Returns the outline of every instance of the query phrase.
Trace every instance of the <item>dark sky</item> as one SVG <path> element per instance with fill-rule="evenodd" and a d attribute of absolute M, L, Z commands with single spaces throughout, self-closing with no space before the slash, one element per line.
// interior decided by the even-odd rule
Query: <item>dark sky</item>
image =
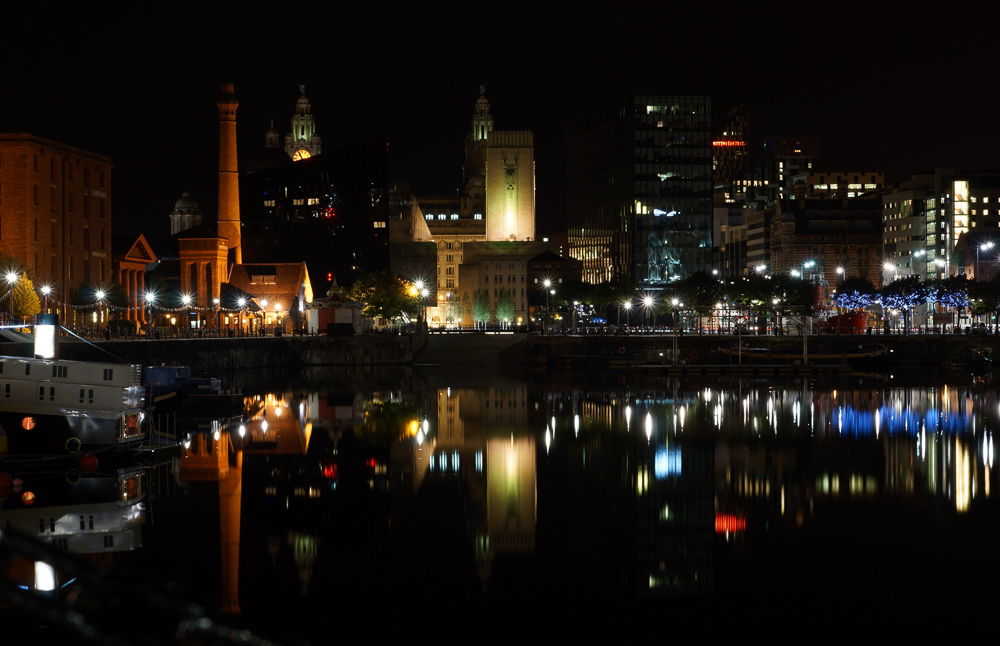
<path fill-rule="evenodd" d="M 605 104 L 620 93 L 709 94 L 717 116 L 738 103 L 750 108 L 752 136 L 810 135 L 822 138 L 818 170 L 882 170 L 890 181 L 933 167 L 997 168 L 996 55 L 988 20 L 968 12 L 920 13 L 910 4 L 905 15 L 871 6 L 771 9 L 708 3 L 657 2 L 489 4 L 482 9 L 447 9 L 436 3 L 409 3 L 405 9 L 377 3 L 337 3 L 301 10 L 278 5 L 256 12 L 247 3 L 227 3 L 227 10 L 164 3 L 157 8 L 67 10 L 53 3 L 6 11 L 11 22 L 24 28 L 6 31 L 0 90 L 0 131 L 30 133 L 106 155 L 114 162 L 113 214 L 116 231 L 162 233 L 168 228 L 167 215 L 182 191 L 189 189 L 212 219 L 216 202 L 218 124 L 215 103 L 221 81 L 236 84 L 240 152 L 262 145 L 270 118 L 283 135 L 288 129 L 300 83 L 305 84 L 325 149 L 379 135 L 388 136 L 394 173 L 420 193 L 453 194 L 460 183 L 463 141 L 480 84 L 486 84 L 496 128 L 535 131 L 538 227 L 543 234 L 564 222 L 565 126 L 572 119 Z"/>

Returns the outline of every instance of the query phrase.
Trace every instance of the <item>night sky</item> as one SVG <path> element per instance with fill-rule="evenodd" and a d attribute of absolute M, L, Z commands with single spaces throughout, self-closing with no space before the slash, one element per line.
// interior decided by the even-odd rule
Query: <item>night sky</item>
<path fill-rule="evenodd" d="M 750 109 L 752 140 L 775 135 L 819 136 L 822 152 L 816 170 L 883 171 L 891 182 L 934 167 L 997 168 L 996 54 L 989 20 L 970 13 L 918 14 L 911 4 L 906 15 L 872 7 L 769 10 L 716 4 L 619 2 L 590 5 L 491 3 L 480 9 L 448 9 L 433 3 L 408 3 L 403 10 L 383 3 L 336 3 L 298 12 L 279 4 L 264 11 L 247 10 L 248 3 L 226 3 L 237 10 L 185 8 L 178 2 L 152 8 L 66 10 L 55 3 L 28 10 L 5 8 L 6 22 L 24 27 L 6 31 L 0 90 L 0 132 L 26 132 L 108 156 L 113 162 L 113 214 L 116 232 L 166 234 L 170 209 L 184 190 L 192 191 L 208 220 L 215 219 L 218 124 L 215 104 L 220 82 L 234 82 L 240 106 L 237 114 L 240 154 L 262 145 L 271 118 L 283 137 L 288 130 L 300 84 L 305 84 L 325 150 L 372 137 L 388 136 L 393 179 L 408 181 L 417 194 L 454 194 L 461 183 L 462 147 L 480 84 L 486 84 L 496 128 L 534 130 L 539 233 L 565 227 L 565 129 L 568 122 L 624 93 L 709 94 L 717 117 L 739 103 Z"/>

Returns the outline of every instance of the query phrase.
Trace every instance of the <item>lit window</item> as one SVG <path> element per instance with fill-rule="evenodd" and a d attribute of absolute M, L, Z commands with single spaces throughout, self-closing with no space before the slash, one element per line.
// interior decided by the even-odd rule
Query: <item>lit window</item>
<path fill-rule="evenodd" d="M 433 220 L 434 217 L 433 214 L 426 214 L 425 216 L 425 220 Z"/>
<path fill-rule="evenodd" d="M 446 217 L 448 217 L 444 214 L 439 214 L 438 216 L 438 220 L 446 220 Z"/>
<path fill-rule="evenodd" d="M 477 220 L 482 220 L 483 218 L 483 214 L 481 213 L 475 213 L 474 215 L 474 219 Z"/>
<path fill-rule="evenodd" d="M 453 220 L 458 220 L 459 218 L 459 214 L 451 214 L 450 219 Z"/>

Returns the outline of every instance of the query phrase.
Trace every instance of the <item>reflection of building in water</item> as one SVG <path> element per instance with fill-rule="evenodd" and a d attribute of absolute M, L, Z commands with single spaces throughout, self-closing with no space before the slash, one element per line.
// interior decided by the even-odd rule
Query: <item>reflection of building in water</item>
<path fill-rule="evenodd" d="M 218 428 L 212 433 L 199 433 L 189 437 L 182 445 L 179 480 L 186 482 L 218 482 L 220 523 L 220 540 L 221 562 L 220 572 L 222 596 L 220 608 L 225 613 L 239 614 L 238 588 L 243 451 L 231 445 L 229 434 L 221 432 Z M 230 465 L 230 453 L 236 462 Z"/>
<path fill-rule="evenodd" d="M 438 388 L 436 400 L 436 426 L 425 436 L 423 431 L 415 438 L 392 447 L 393 482 L 400 494 L 408 490 L 415 493 L 426 479 L 455 479 L 461 481 L 467 497 L 466 504 L 470 537 L 474 544 L 481 579 L 485 582 L 491 575 L 492 561 L 497 553 L 530 553 L 534 551 L 536 512 L 535 439 L 522 434 L 527 425 L 527 388 L 522 385 L 473 389 Z"/>
<path fill-rule="evenodd" d="M 112 553 L 136 550 L 142 546 L 141 525 L 146 523 L 146 502 L 149 477 L 146 469 L 134 468 L 119 468 L 112 476 L 71 472 L 62 475 L 49 472 L 21 474 L 22 486 L 14 485 L 8 474 L 0 488 L 0 531 L 14 530 L 51 544 L 58 550 L 79 555 L 88 555 L 94 561 L 110 561 Z M 66 575 L 54 568 L 52 563 L 40 557 L 19 558 L 15 549 L 7 555 L 0 567 L 0 577 L 12 585 L 41 592 L 52 592 L 71 582 L 63 581 Z"/>
<path fill-rule="evenodd" d="M 141 468 L 118 469 L 115 477 L 69 474 L 64 478 L 24 476 L 23 492 L 10 494 L 6 500 L 0 499 L 0 528 L 17 530 L 27 535 L 51 542 L 58 549 L 72 553 L 93 553 L 131 551 L 143 546 L 140 526 L 146 522 L 145 502 L 148 476 Z"/>

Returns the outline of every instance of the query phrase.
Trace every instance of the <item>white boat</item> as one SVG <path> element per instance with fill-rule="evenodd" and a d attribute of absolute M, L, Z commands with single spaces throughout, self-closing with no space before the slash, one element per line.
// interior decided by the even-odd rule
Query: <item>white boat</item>
<path fill-rule="evenodd" d="M 0 424 L 6 432 L 8 449 L 11 454 L 41 454 L 52 455 L 134 444 L 145 438 L 145 389 L 142 383 L 142 369 L 139 365 L 14 357 L 0 357 Z"/>

